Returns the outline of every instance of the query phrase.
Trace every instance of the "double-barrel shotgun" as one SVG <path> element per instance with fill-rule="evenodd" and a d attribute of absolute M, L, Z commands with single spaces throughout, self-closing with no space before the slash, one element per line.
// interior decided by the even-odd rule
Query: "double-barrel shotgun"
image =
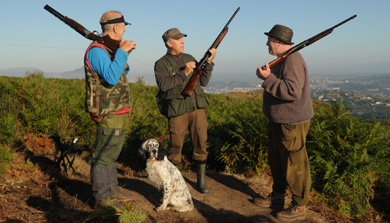
<path fill-rule="evenodd" d="M 96 31 L 92 32 L 88 30 L 83 26 L 77 22 L 71 19 L 66 16 L 64 16 L 60 13 L 48 5 L 45 5 L 44 8 L 46 10 L 65 23 L 75 30 L 77 32 L 86 38 L 93 41 L 97 41 L 98 43 L 102 44 L 115 55 L 115 53 L 119 47 L 119 45 L 120 41 L 111 39 L 109 36 L 110 35 L 100 36 Z"/>

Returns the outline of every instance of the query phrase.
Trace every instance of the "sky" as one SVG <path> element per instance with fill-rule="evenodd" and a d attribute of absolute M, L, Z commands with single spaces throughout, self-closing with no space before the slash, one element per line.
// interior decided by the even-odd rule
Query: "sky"
<path fill-rule="evenodd" d="M 284 0 L 274 1 L 252 0 L 122 0 L 96 0 L 92 1 L 72 0 L 63 1 L 45 0 L 11 0 L 3 2 L 0 8 L 0 26 L 3 30 L 0 36 L 0 70 L 21 67 L 30 67 L 42 70 L 45 74 L 72 71 L 83 67 L 84 53 L 90 42 L 43 8 L 47 4 L 62 14 L 78 22 L 90 31 L 101 32 L 99 21 L 102 14 L 110 10 L 119 10 L 131 24 L 122 38 L 136 41 L 137 47 L 129 56 L 128 63 L 131 68 L 129 75 L 136 78 L 141 77 L 147 80 L 154 80 L 154 63 L 167 52 L 161 37 L 166 30 L 176 27 L 188 35 L 185 39 L 185 52 L 200 60 L 238 7 L 241 9 L 229 26 L 229 31 L 217 50 L 212 80 L 219 81 L 248 81 L 257 80 L 255 73 L 257 67 L 275 59 L 268 51 L 266 44 L 267 38 L 263 33 L 269 31 L 276 24 L 282 24 L 294 30 L 293 42 L 297 44 L 327 29 L 356 14 L 356 18 L 335 29 L 332 33 L 300 51 L 307 63 L 310 75 L 365 75 L 390 73 L 390 60 L 388 56 L 390 49 L 390 0 L 329 0 L 325 1 L 307 0 Z"/>

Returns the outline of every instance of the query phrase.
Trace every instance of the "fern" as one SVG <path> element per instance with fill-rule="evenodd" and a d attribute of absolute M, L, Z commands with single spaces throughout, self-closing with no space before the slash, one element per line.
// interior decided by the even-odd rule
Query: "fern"
<path fill-rule="evenodd" d="M 386 145 L 381 139 L 381 135 L 380 131 L 381 125 L 377 123 L 373 125 L 363 121 L 354 118 L 348 115 L 349 110 L 345 107 L 342 100 L 333 104 L 333 107 L 324 111 L 319 110 L 312 122 L 312 126 L 308 138 L 308 149 L 313 172 L 313 187 L 320 191 L 324 192 L 327 196 L 336 198 L 329 200 L 329 204 L 354 220 L 360 221 L 366 218 L 375 210 L 369 205 L 373 197 L 374 187 L 378 180 L 379 169 L 376 164 L 377 161 L 374 154 L 376 150 L 384 150 Z"/>

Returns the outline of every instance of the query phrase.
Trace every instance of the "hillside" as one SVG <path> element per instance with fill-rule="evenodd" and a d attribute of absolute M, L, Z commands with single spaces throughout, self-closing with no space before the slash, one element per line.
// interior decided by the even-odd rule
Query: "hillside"
<path fill-rule="evenodd" d="M 8 77 L 0 77 L 0 177 L 0 199 L 5 202 L 0 208 L 2 218 L 11 216 L 16 219 L 28 219 L 37 216 L 50 222 L 56 217 L 74 218 L 78 222 L 92 214 L 90 188 L 87 160 L 94 147 L 96 129 L 88 114 L 84 110 L 84 81 L 76 79 L 65 79 L 44 78 L 41 73 L 34 73 L 24 78 Z M 384 221 L 389 220 L 390 206 L 390 123 L 374 120 L 366 121 L 352 117 L 342 102 L 326 104 L 314 100 L 315 115 L 311 122 L 310 131 L 307 138 L 307 145 L 312 173 L 312 200 L 310 211 L 314 214 L 330 209 L 336 210 L 331 216 L 337 216 L 336 212 L 355 222 Z M 237 93 L 217 95 L 206 94 L 210 105 L 207 109 L 208 129 L 208 178 L 216 197 L 214 201 L 212 196 L 200 196 L 193 187 L 194 183 L 191 153 L 191 142 L 187 139 L 184 144 L 182 170 L 199 209 L 189 215 L 200 221 L 205 219 L 228 216 L 232 218 L 256 220 L 257 215 L 263 216 L 270 221 L 274 221 L 268 210 L 263 211 L 251 205 L 250 201 L 256 196 L 265 196 L 269 191 L 269 170 L 267 156 L 267 128 L 268 122 L 262 111 L 262 91 L 251 93 Z M 144 164 L 137 155 L 137 150 L 143 141 L 149 138 L 156 138 L 167 147 L 169 140 L 168 122 L 159 112 L 155 99 L 158 89 L 153 86 L 147 86 L 140 80 L 136 83 L 130 84 L 132 113 L 127 125 L 127 134 L 125 144 L 119 160 L 121 172 L 121 183 L 125 188 L 137 194 L 136 200 L 141 205 L 151 222 L 163 221 L 152 210 L 157 205 L 159 193 L 146 181 L 142 168 Z M 54 162 L 58 147 L 54 146 L 52 139 L 58 135 L 71 137 L 80 136 L 77 153 L 76 173 L 65 176 L 59 174 Z M 322 214 L 323 220 L 332 221 L 327 214 Z M 176 213 L 166 217 L 181 219 Z M 21 201 L 27 202 L 22 208 L 19 207 Z M 237 207 L 232 201 L 237 199 Z"/>

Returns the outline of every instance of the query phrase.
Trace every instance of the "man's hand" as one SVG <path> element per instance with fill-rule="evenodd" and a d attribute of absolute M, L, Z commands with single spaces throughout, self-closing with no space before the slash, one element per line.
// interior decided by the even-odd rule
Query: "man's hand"
<path fill-rule="evenodd" d="M 185 65 L 184 69 L 184 73 L 185 73 L 187 77 L 193 70 L 194 69 L 196 68 L 196 65 L 194 61 L 190 61 L 192 62 L 187 62 Z"/>
<path fill-rule="evenodd" d="M 136 49 L 136 45 L 134 41 L 128 40 L 122 40 L 119 45 L 119 49 L 120 48 L 124 50 L 129 53 L 132 53 L 130 52 L 134 49 Z"/>
<path fill-rule="evenodd" d="M 211 55 L 207 60 L 208 64 L 209 62 L 210 64 L 216 55 L 216 48 L 211 48 L 213 49 L 209 49 L 209 51 L 211 54 Z"/>
<path fill-rule="evenodd" d="M 257 77 L 263 80 L 265 80 L 269 75 L 270 77 L 271 72 L 269 66 L 270 65 L 266 62 L 265 67 L 267 68 L 264 70 L 263 71 L 262 66 L 259 66 L 256 71 L 256 75 L 259 76 Z"/>

